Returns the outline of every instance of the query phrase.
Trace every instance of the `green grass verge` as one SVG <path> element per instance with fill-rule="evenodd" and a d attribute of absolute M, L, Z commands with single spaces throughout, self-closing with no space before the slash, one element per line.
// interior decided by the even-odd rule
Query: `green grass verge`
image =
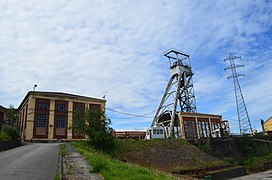
<path fill-rule="evenodd" d="M 136 165 L 125 163 L 113 158 L 110 156 L 96 150 L 88 146 L 87 142 L 73 142 L 72 144 L 85 158 L 92 167 L 93 168 L 93 172 L 99 173 L 105 178 L 103 179 L 118 180 L 122 179 L 131 180 L 139 180 L 137 179 L 146 180 L 144 179 L 153 180 L 151 179 L 158 180 L 166 180 L 175 179 L 174 177 L 167 174 L 163 172 L 161 172 L 151 169 L 146 168 Z"/>
<path fill-rule="evenodd" d="M 54 180 L 61 180 L 61 176 L 59 175 L 55 175 L 54 178 Z"/>
<path fill-rule="evenodd" d="M 63 156 L 67 155 L 65 154 L 67 153 L 65 144 L 60 144 L 59 147 L 60 154 Z"/>

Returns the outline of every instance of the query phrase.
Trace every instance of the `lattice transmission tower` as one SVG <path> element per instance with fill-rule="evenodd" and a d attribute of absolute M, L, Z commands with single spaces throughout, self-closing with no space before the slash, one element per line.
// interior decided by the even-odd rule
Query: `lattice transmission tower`
<path fill-rule="evenodd" d="M 236 68 L 243 67 L 245 66 L 243 65 L 236 65 L 234 61 L 234 60 L 239 59 L 242 57 L 234 56 L 230 53 L 229 55 L 230 56 L 223 60 L 225 61 L 229 61 L 230 64 L 231 65 L 226 68 L 223 70 L 228 70 L 229 68 L 232 72 L 232 75 L 227 77 L 227 79 L 233 78 L 235 94 L 238 117 L 238 118 L 240 133 L 242 135 L 248 134 L 252 134 L 252 128 L 248 112 L 246 106 L 244 98 L 242 92 L 238 77 L 243 76 L 245 76 L 245 74 L 241 74 L 237 73 Z"/>
<path fill-rule="evenodd" d="M 180 128 L 180 123 L 177 112 L 196 112 L 196 107 L 192 76 L 193 76 L 192 68 L 191 68 L 189 55 L 180 51 L 175 50 L 171 49 L 163 55 L 168 58 L 169 62 L 170 74 L 170 80 L 169 80 L 158 108 L 156 112 L 153 120 L 150 127 L 158 126 L 156 127 L 163 126 L 165 129 L 167 137 L 177 137 L 177 138 L 181 137 Z"/>

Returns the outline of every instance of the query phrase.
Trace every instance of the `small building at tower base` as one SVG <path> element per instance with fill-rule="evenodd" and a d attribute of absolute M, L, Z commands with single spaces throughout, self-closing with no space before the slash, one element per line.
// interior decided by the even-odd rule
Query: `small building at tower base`
<path fill-rule="evenodd" d="M 195 139 L 218 138 L 223 138 L 228 137 L 230 133 L 229 124 L 227 120 L 222 120 L 222 116 L 220 115 L 208 114 L 200 113 L 182 112 L 178 112 L 175 119 L 173 129 L 173 134 L 175 138 L 191 139 Z M 152 127 L 147 129 L 147 134 L 146 138 L 148 139 L 165 138 L 170 138 L 166 136 L 169 134 L 170 128 L 168 124 L 171 118 L 169 113 L 165 113 L 159 118 L 157 126 Z"/>

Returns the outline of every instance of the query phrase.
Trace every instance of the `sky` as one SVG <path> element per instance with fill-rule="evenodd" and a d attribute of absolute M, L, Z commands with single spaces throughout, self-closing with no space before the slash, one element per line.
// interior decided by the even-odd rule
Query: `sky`
<path fill-rule="evenodd" d="M 206 113 L 219 114 L 229 121 L 233 133 L 238 133 L 238 123 L 233 85 L 233 81 L 227 79 L 231 72 L 223 69 L 229 65 L 223 59 L 228 58 L 229 52 L 242 58 L 235 62 L 246 66 L 236 70 L 240 73 L 247 75 L 239 79 L 251 122 L 254 129 L 261 130 L 260 119 L 266 120 L 271 117 L 272 97 L 272 2 L 264 0 L 245 0 L 241 1 L 233 0 L 224 1 L 208 0 L 169 0 L 124 0 L 120 1 L 108 0 L 31 0 L 27 1 L 13 0 L 0 0 L 0 104 L 7 107 L 11 104 L 17 107 L 28 92 L 32 90 L 34 84 L 38 84 L 36 90 L 43 91 L 55 91 L 82 95 L 99 98 L 106 96 L 107 115 L 113 123 L 112 127 L 117 130 L 142 130 L 149 127 L 170 76 L 168 61 L 162 54 L 172 48 L 187 52 L 190 56 L 191 63 L 194 74 L 193 78 L 197 109 L 198 113 Z M 140 115 L 139 117 L 131 116 L 126 114 Z"/>

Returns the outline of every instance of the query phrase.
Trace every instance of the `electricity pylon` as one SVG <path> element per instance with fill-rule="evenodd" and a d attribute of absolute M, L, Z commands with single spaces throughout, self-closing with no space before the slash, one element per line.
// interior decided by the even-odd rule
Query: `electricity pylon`
<path fill-rule="evenodd" d="M 230 62 L 230 66 L 229 66 L 223 70 L 228 70 L 229 68 L 232 72 L 232 75 L 227 77 L 227 79 L 233 78 L 234 86 L 236 101 L 238 117 L 240 133 L 240 135 L 252 134 L 252 128 L 250 120 L 246 106 L 245 102 L 240 85 L 238 77 L 243 76 L 245 76 L 245 74 L 241 74 L 237 73 L 236 68 L 243 67 L 245 66 L 243 65 L 236 65 L 234 61 L 236 59 L 241 59 L 241 57 L 235 56 L 234 57 L 231 53 L 228 55 L 230 56 L 223 60 L 225 61 L 229 61 Z"/>

